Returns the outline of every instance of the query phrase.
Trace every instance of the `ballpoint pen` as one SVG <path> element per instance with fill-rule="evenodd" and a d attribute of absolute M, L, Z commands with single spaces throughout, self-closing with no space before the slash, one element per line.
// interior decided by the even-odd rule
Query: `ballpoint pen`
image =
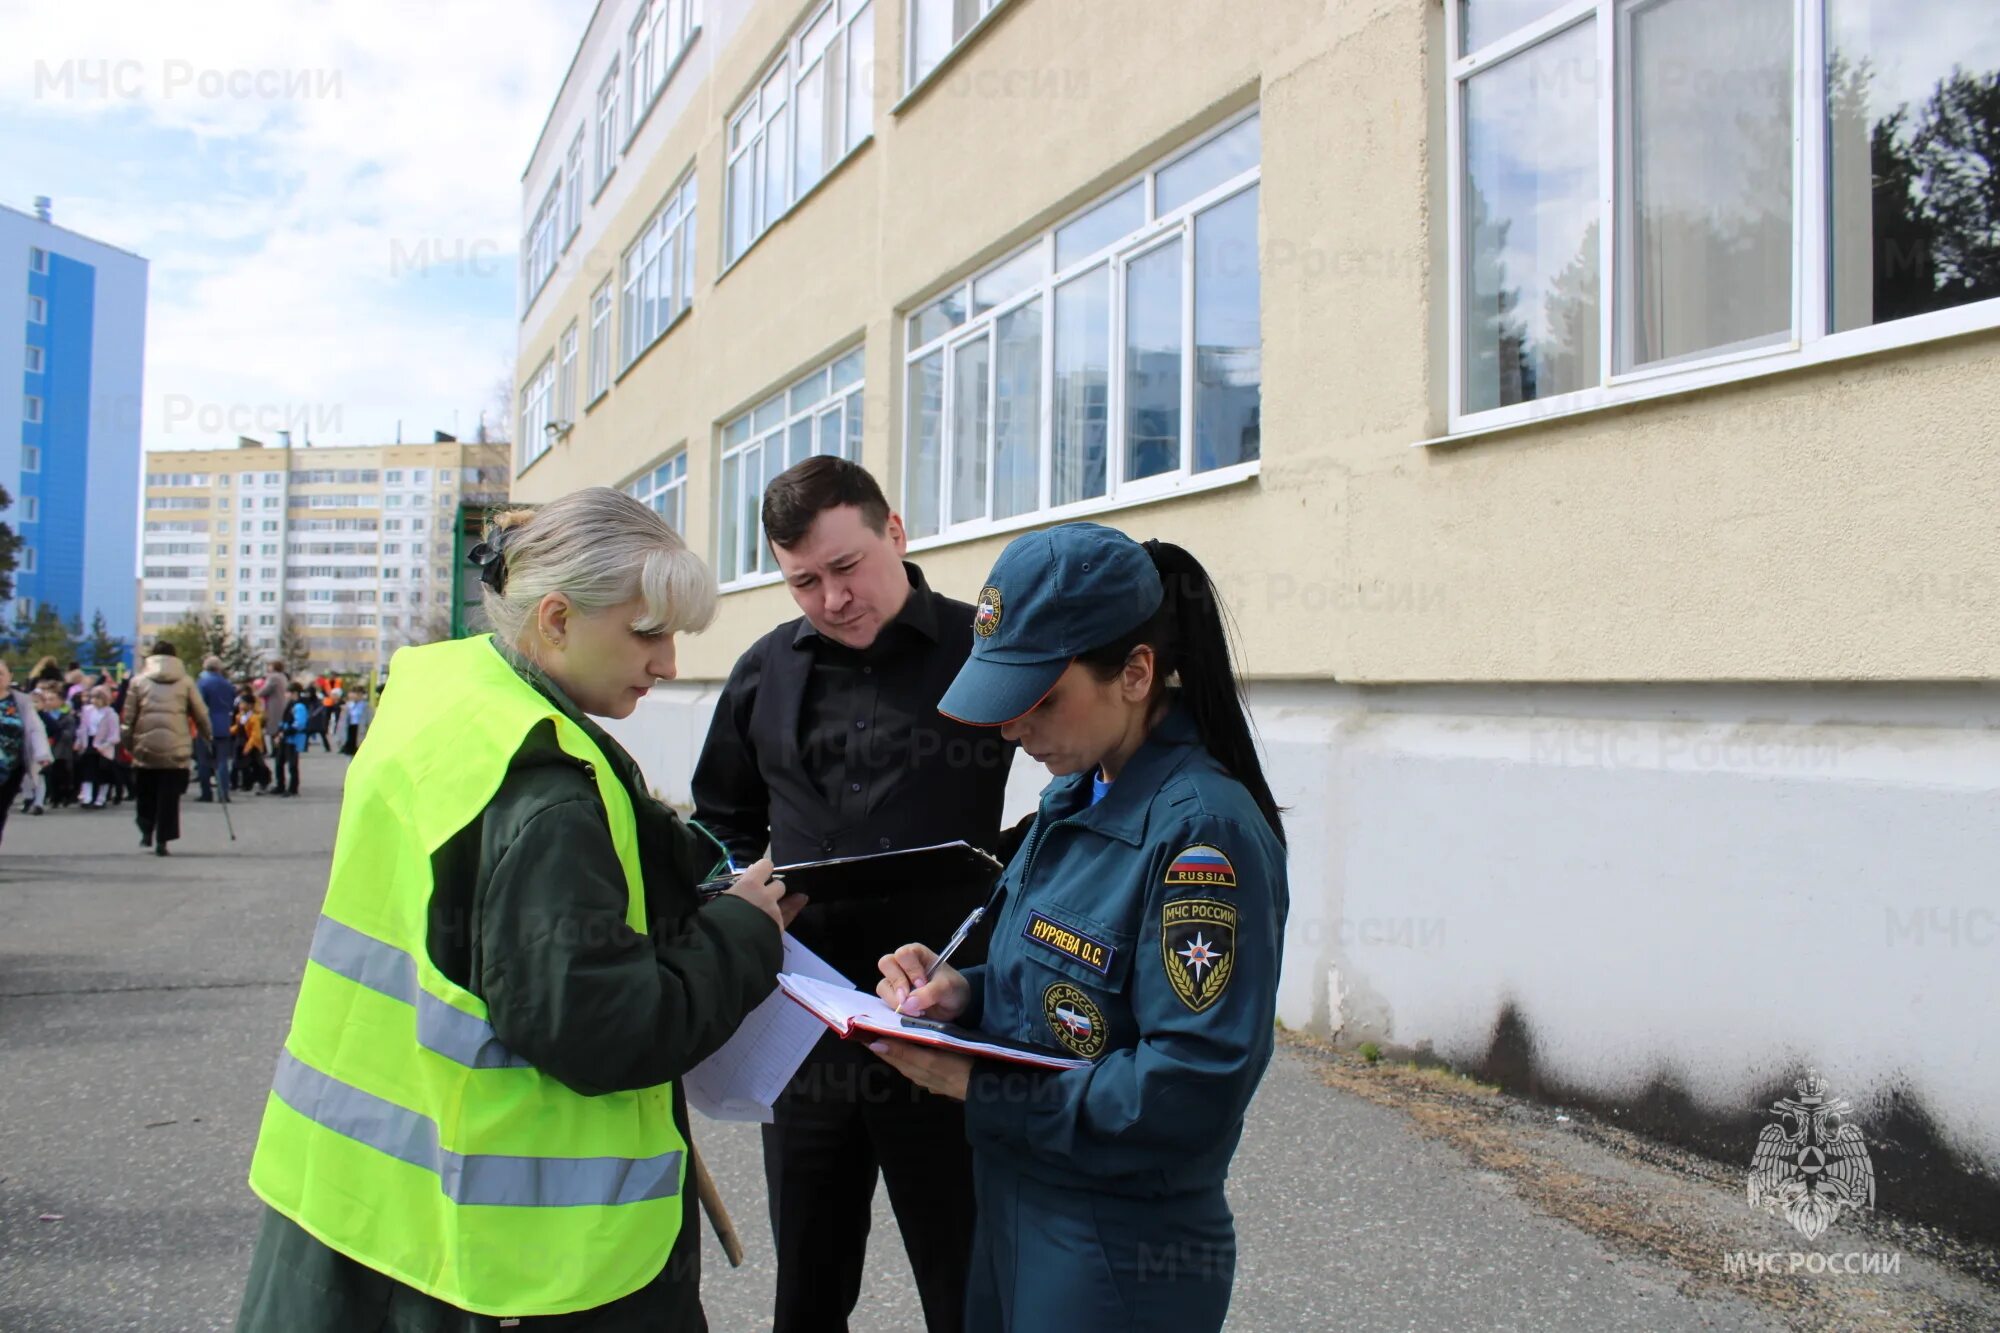
<path fill-rule="evenodd" d="M 986 904 L 973 909 L 955 931 L 926 971 L 924 981 L 919 985 L 927 985 L 937 972 L 963 943 L 973 929 L 983 917 L 986 911 Z"/>

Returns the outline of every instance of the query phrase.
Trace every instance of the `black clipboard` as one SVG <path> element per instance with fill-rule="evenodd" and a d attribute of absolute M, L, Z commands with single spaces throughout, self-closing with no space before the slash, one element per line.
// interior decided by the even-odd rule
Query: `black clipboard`
<path fill-rule="evenodd" d="M 960 840 L 930 846 L 777 866 L 773 877 L 783 879 L 787 891 L 806 893 L 816 905 L 856 902 L 880 903 L 933 892 L 940 886 L 990 885 L 1004 868 L 1001 862 L 982 849 Z M 705 900 L 731 887 L 736 875 L 705 880 L 696 891 Z"/>

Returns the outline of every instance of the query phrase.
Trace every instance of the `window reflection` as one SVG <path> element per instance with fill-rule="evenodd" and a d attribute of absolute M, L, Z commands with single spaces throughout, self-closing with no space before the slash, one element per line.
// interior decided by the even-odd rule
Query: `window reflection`
<path fill-rule="evenodd" d="M 2000 196 L 1994 192 L 1994 145 L 2000 141 L 2000 31 L 1985 8 L 1953 0 L 1829 0 L 1828 92 L 1833 328 L 1844 331 L 2000 296 Z"/>

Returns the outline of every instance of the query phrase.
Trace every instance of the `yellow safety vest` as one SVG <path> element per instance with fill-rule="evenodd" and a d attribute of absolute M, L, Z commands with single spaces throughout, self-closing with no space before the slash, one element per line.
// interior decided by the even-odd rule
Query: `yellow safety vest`
<path fill-rule="evenodd" d="M 672 1085 L 600 1096 L 582 1096 L 513 1055 L 494 1034 L 485 1002 L 440 974 L 426 948 L 432 853 L 485 810 L 530 729 L 551 719 L 562 747 L 592 771 L 628 886 L 628 924 L 643 936 L 648 926 L 632 803 L 597 744 L 514 671 L 486 637 L 400 650 L 375 722 L 346 779 L 329 886 L 251 1165 L 250 1186 L 270 1205 L 336 1251 L 458 1308 L 495 1316 L 550 1315 L 594 1308 L 638 1290 L 663 1269 L 681 1226 L 687 1144 L 672 1119 Z"/>

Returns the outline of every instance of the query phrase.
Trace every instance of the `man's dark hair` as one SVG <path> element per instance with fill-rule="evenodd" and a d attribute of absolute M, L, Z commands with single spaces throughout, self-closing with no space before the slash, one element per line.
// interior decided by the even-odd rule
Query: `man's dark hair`
<path fill-rule="evenodd" d="M 839 457 L 822 455 L 806 459 L 781 473 L 767 487 L 762 507 L 762 519 L 767 537 L 776 547 L 789 550 L 805 537 L 818 514 L 848 504 L 858 508 L 866 525 L 878 535 L 884 533 L 891 510 L 877 481 L 862 467 Z"/>
<path fill-rule="evenodd" d="M 172 641 L 161 639 L 154 644 L 151 651 L 151 655 L 157 656 L 178 657 L 177 647 Z"/>

